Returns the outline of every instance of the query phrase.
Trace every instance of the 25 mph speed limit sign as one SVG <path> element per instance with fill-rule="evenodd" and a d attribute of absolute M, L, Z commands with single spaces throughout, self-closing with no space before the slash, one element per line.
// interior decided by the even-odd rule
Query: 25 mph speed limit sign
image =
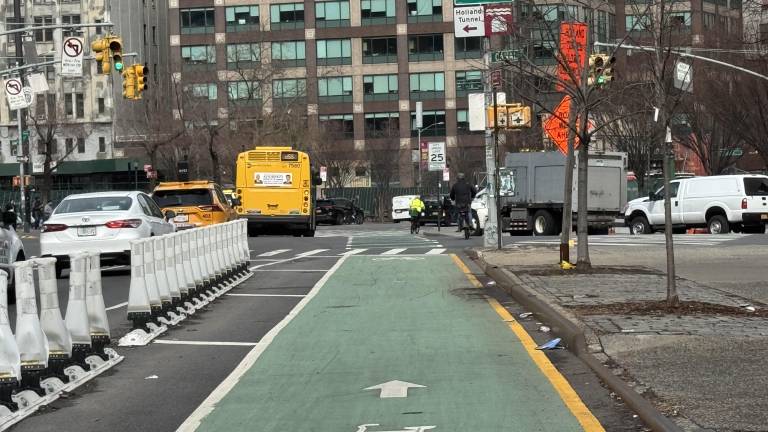
<path fill-rule="evenodd" d="M 428 171 L 443 171 L 446 166 L 445 143 L 443 142 L 429 142 L 428 163 Z"/>

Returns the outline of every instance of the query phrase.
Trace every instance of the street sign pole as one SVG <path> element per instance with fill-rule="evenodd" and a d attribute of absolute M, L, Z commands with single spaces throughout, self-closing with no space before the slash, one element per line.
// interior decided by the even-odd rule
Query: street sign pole
<path fill-rule="evenodd" d="M 29 233 L 29 224 L 27 223 L 26 212 L 26 186 L 25 171 L 26 161 L 22 158 L 26 154 L 21 150 L 22 160 L 20 163 L 20 215 L 23 222 L 23 228 L 25 233 Z M 22 133 L 23 129 L 22 122 L 22 109 L 17 110 L 18 144 L 18 149 L 24 149 L 23 148 L 23 140 Z"/>
<path fill-rule="evenodd" d="M 495 206 L 497 227 L 499 227 L 501 218 L 500 215 L 500 205 L 499 170 L 498 163 L 499 141 L 498 103 L 497 96 L 498 91 L 495 87 L 493 90 L 493 104 L 494 126 L 494 185 L 493 189 L 495 194 Z M 501 249 L 503 247 L 502 238 L 502 230 L 497 228 L 497 249 Z"/>
<path fill-rule="evenodd" d="M 488 211 L 489 219 L 486 224 L 483 237 L 484 241 L 484 246 L 489 248 L 498 246 L 498 240 L 497 233 L 500 233 L 498 219 L 497 195 L 496 186 L 496 160 L 495 156 L 493 130 L 489 128 L 486 120 L 485 137 L 486 171 L 488 176 L 487 186 L 488 194 Z M 484 54 L 483 61 L 485 72 L 484 89 L 486 106 L 492 102 L 496 92 L 492 84 L 490 65 L 491 59 L 490 38 L 486 36 L 483 40 L 484 46 Z"/>

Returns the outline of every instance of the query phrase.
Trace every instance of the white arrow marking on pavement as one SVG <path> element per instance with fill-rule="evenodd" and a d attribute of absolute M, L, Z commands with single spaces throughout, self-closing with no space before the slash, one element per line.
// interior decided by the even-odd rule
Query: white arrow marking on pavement
<path fill-rule="evenodd" d="M 406 398 L 408 395 L 408 388 L 425 388 L 427 387 L 422 385 L 396 380 L 395 380 L 366 388 L 363 390 L 381 390 L 380 394 L 380 398 Z"/>
<path fill-rule="evenodd" d="M 396 248 L 398 249 L 392 249 L 384 252 L 380 255 L 396 255 L 407 250 L 406 248 Z"/>
<path fill-rule="evenodd" d="M 289 250 L 291 249 L 277 249 L 279 250 L 275 250 L 263 253 L 257 256 L 262 257 L 268 257 L 291 251 Z"/>

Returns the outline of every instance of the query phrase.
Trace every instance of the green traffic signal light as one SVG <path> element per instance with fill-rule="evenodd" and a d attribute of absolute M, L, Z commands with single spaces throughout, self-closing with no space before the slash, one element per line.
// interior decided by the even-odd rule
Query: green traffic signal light
<path fill-rule="evenodd" d="M 114 66 L 117 71 L 119 71 L 123 70 L 123 63 L 121 62 L 116 62 Z"/>

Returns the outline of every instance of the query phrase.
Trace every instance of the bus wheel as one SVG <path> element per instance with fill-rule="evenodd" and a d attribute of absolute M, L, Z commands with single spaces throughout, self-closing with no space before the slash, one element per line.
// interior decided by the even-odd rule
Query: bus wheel
<path fill-rule="evenodd" d="M 304 233 L 304 237 L 314 237 L 315 235 L 315 230 L 313 229 L 307 229 Z"/>
<path fill-rule="evenodd" d="M 248 232 L 248 236 L 251 237 L 256 237 L 258 236 L 258 232 L 255 226 L 248 226 L 247 230 Z"/>

